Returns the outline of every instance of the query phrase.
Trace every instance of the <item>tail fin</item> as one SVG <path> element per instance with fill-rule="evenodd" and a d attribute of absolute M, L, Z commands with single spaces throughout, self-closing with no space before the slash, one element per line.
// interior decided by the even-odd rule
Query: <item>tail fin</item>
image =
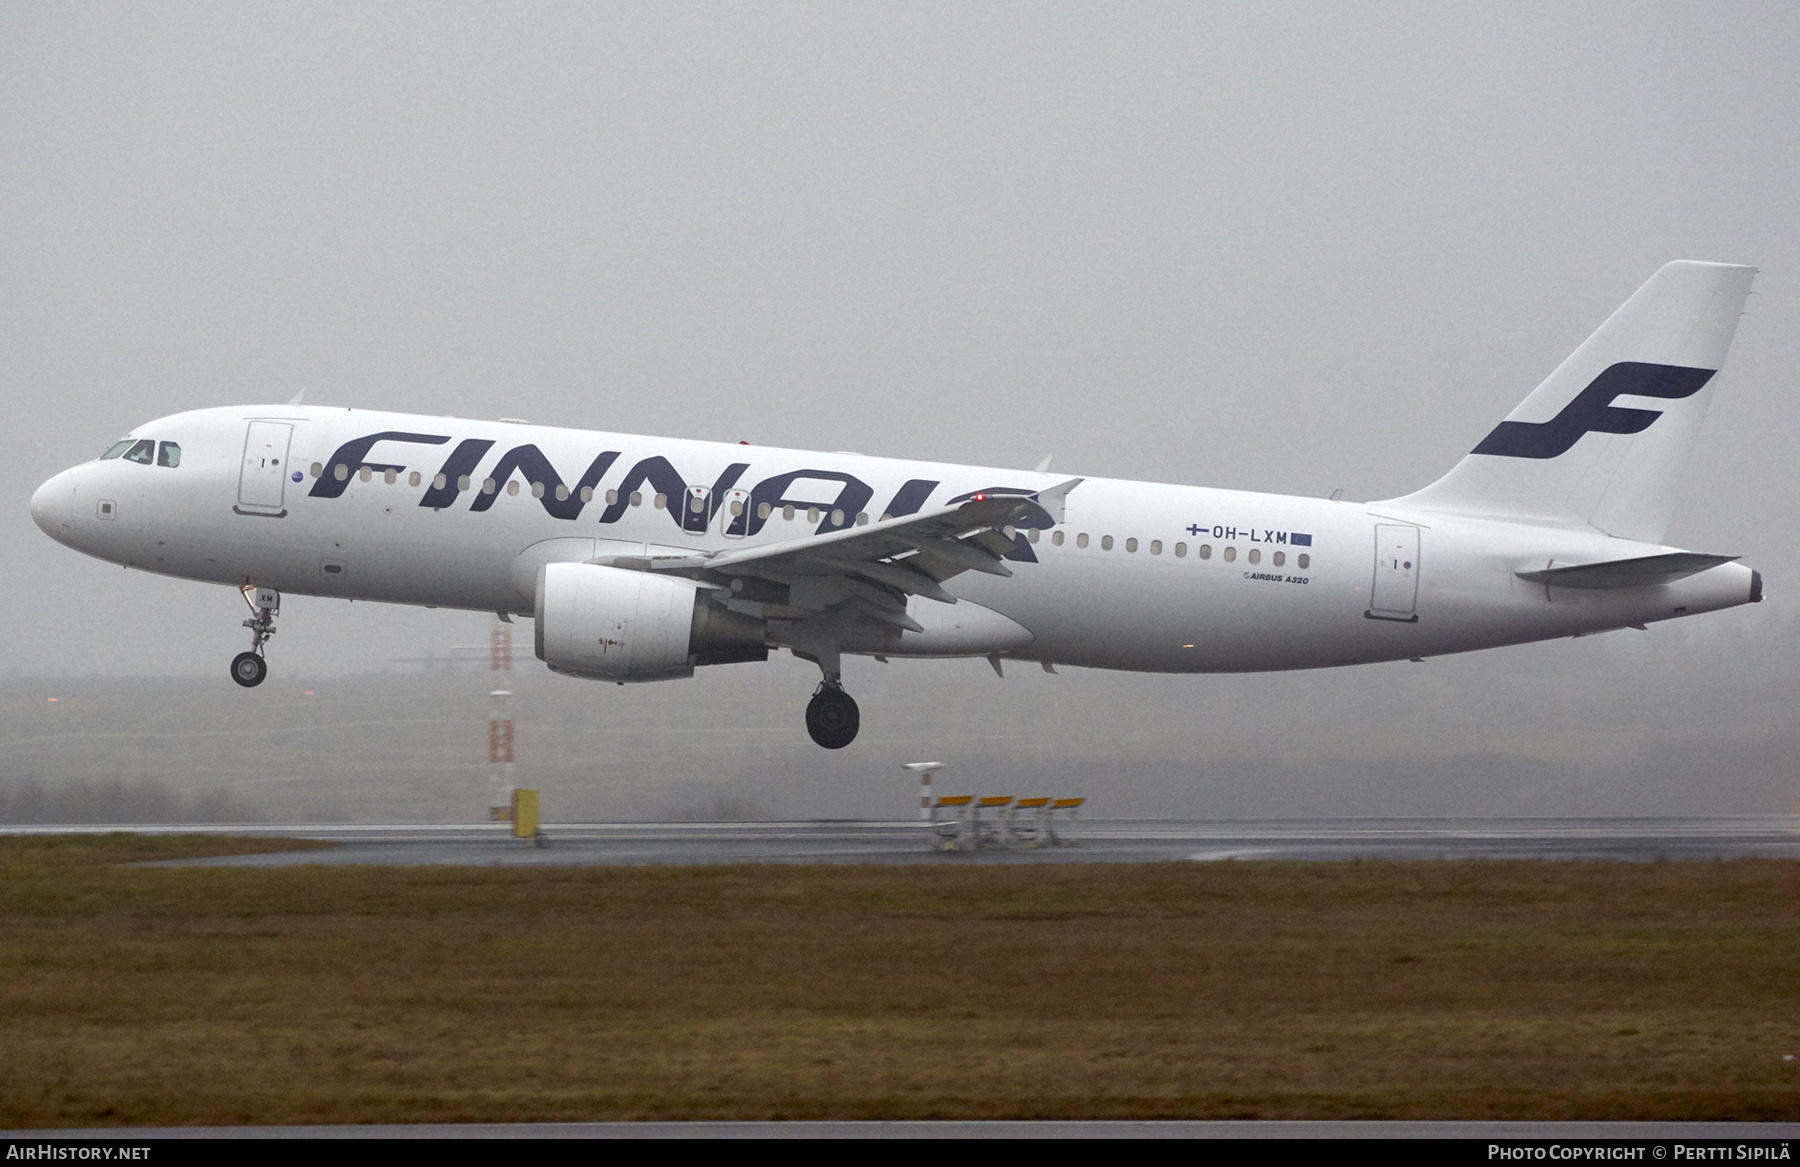
<path fill-rule="evenodd" d="M 1712 393 L 1711 380 L 1726 356 L 1756 269 L 1746 266 L 1680 261 L 1664 265 L 1485 439 L 1444 477 L 1422 490 L 1389 502 L 1424 509 L 1517 519 L 1562 527 L 1589 527 L 1617 537 L 1660 543 L 1672 510 L 1678 479 L 1690 455 Z"/>

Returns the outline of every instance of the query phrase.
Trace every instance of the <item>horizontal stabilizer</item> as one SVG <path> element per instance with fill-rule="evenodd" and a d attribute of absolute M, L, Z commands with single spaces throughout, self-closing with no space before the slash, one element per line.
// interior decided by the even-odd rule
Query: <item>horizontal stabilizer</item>
<path fill-rule="evenodd" d="M 1549 568 L 1515 573 L 1521 579 L 1546 585 L 1588 590 L 1613 589 L 1653 586 L 1675 581 L 1733 561 L 1739 557 L 1683 552 L 1581 565 Z"/>

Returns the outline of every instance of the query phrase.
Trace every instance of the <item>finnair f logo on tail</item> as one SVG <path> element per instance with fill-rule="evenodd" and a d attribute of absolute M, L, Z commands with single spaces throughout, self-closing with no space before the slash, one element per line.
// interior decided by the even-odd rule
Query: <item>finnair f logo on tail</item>
<path fill-rule="evenodd" d="M 1606 368 L 1550 421 L 1539 423 L 1503 421 L 1471 453 L 1535 459 L 1555 458 L 1570 450 L 1585 433 L 1632 434 L 1643 432 L 1662 415 L 1662 411 L 1613 406 L 1612 402 L 1621 395 L 1674 399 L 1689 398 L 1704 386 L 1717 370 L 1623 361 Z"/>

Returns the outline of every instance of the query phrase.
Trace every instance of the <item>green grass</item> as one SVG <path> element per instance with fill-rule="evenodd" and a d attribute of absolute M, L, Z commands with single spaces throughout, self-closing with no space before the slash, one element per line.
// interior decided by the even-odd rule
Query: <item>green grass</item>
<path fill-rule="evenodd" d="M 718 866 L 695 868 L 140 868 L 115 864 L 260 841 L 0 840 L 0 1126 L 666 1118 L 987 1117 L 1798 1118 L 1800 1023 L 1800 862 L 1608 863 L 1252 863 L 1003 867 Z"/>

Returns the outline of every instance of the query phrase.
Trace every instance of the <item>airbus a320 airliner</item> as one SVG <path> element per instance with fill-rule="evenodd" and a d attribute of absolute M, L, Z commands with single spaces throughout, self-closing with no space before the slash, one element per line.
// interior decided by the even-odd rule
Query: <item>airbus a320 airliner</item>
<path fill-rule="evenodd" d="M 211 408 L 154 420 L 36 490 L 30 505 L 36 524 L 60 543 L 125 567 L 240 588 L 250 607 L 251 647 L 229 666 L 238 685 L 260 684 L 282 592 L 531 616 L 537 656 L 559 674 L 623 683 L 691 677 L 697 667 L 764 660 L 781 647 L 821 668 L 805 721 L 818 745 L 840 749 L 855 739 L 861 715 L 842 685 L 842 657 L 976 657 L 1167 673 L 1287 670 L 1409 659 L 1629 627 L 1760 601 L 1762 577 L 1730 556 L 1684 551 L 1661 544 L 1678 486 L 1755 273 L 1749 266 L 1677 261 L 1664 266 L 1443 478 L 1406 497 L 1363 503 L 535 426 L 302 405 Z"/>

